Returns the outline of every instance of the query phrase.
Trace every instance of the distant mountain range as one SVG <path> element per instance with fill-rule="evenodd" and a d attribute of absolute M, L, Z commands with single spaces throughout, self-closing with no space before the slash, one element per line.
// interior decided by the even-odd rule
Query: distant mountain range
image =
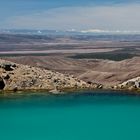
<path fill-rule="evenodd" d="M 0 32 L 2 34 L 21 34 L 36 35 L 117 35 L 115 34 L 120 35 L 128 35 L 126 34 L 135 35 L 140 35 L 140 32 L 138 31 L 123 31 L 115 30 L 117 31 L 101 30 L 97 29 L 85 30 L 77 31 L 73 29 L 64 31 L 58 30 L 40 30 L 24 29 L 1 29 Z"/>

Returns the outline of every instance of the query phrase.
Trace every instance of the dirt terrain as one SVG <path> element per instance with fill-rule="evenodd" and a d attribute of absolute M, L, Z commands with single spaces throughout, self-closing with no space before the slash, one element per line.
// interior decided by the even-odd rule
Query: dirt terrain
<path fill-rule="evenodd" d="M 0 56 L 4 59 L 12 61 L 21 64 L 26 64 L 39 67 L 44 68 L 66 74 L 71 74 L 82 80 L 87 81 L 95 82 L 96 83 L 100 83 L 107 86 L 110 85 L 115 85 L 123 82 L 130 79 L 140 76 L 140 36 L 108 36 L 110 37 L 104 36 L 89 36 L 85 37 L 81 36 L 76 36 L 72 37 L 66 36 L 62 37 L 30 36 L 18 36 L 12 35 L 10 36 L 6 35 L 0 38 Z"/>
<path fill-rule="evenodd" d="M 39 57 L 33 56 L 25 56 L 27 57 L 22 56 L 17 58 L 18 57 L 5 58 L 7 59 L 18 63 L 27 64 L 34 66 L 42 67 L 48 69 L 56 71 L 63 73 L 71 74 L 83 80 L 87 81 L 91 81 L 96 83 L 100 83 L 104 85 L 115 85 L 122 82 L 135 77 L 140 76 L 140 57 L 134 57 L 134 58 L 121 61 L 98 60 L 92 60 L 86 59 L 74 60 L 69 58 L 65 58 L 62 56 L 37 56 Z"/>

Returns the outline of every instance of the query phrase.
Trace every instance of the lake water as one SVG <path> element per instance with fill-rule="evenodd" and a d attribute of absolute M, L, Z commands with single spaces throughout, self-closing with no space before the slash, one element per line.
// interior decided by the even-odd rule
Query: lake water
<path fill-rule="evenodd" d="M 41 95 L 31 94 L 24 95 L 18 96 L 0 96 L 0 140 L 140 140 L 140 96 L 136 95 L 129 95 L 123 91 L 124 94 L 122 96 L 122 92 L 102 91 L 86 91 L 78 93 L 65 95 L 48 95 L 41 93 Z"/>

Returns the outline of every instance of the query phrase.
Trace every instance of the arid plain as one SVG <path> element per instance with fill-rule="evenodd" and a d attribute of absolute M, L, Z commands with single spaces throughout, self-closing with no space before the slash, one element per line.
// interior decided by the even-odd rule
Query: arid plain
<path fill-rule="evenodd" d="M 21 64 L 25 64 L 39 67 L 59 72 L 61 73 L 73 75 L 78 78 L 87 82 L 98 83 L 102 84 L 106 86 L 113 86 L 123 82 L 130 79 L 140 76 L 140 36 L 138 35 L 89 35 L 61 35 L 57 36 L 51 35 L 18 35 L 0 34 L 0 58 L 8 60 Z"/>

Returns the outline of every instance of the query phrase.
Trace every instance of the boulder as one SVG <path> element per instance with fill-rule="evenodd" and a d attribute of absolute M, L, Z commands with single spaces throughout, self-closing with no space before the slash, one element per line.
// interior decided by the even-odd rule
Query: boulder
<path fill-rule="evenodd" d="M 1 65 L 1 69 L 2 68 L 7 71 L 12 71 L 13 69 L 11 64 L 5 63 Z"/>
<path fill-rule="evenodd" d="M 103 87 L 103 85 L 99 84 L 97 87 L 97 89 L 102 89 Z"/>
<path fill-rule="evenodd" d="M 5 84 L 2 78 L 0 76 L 0 90 L 3 90 L 5 86 Z"/>
<path fill-rule="evenodd" d="M 4 77 L 5 81 L 6 80 L 10 79 L 10 77 L 7 73 Z"/>
<path fill-rule="evenodd" d="M 135 86 L 135 81 L 128 81 L 126 84 L 126 86 L 130 87 Z"/>
<path fill-rule="evenodd" d="M 86 82 L 91 85 L 93 83 L 90 81 Z"/>

